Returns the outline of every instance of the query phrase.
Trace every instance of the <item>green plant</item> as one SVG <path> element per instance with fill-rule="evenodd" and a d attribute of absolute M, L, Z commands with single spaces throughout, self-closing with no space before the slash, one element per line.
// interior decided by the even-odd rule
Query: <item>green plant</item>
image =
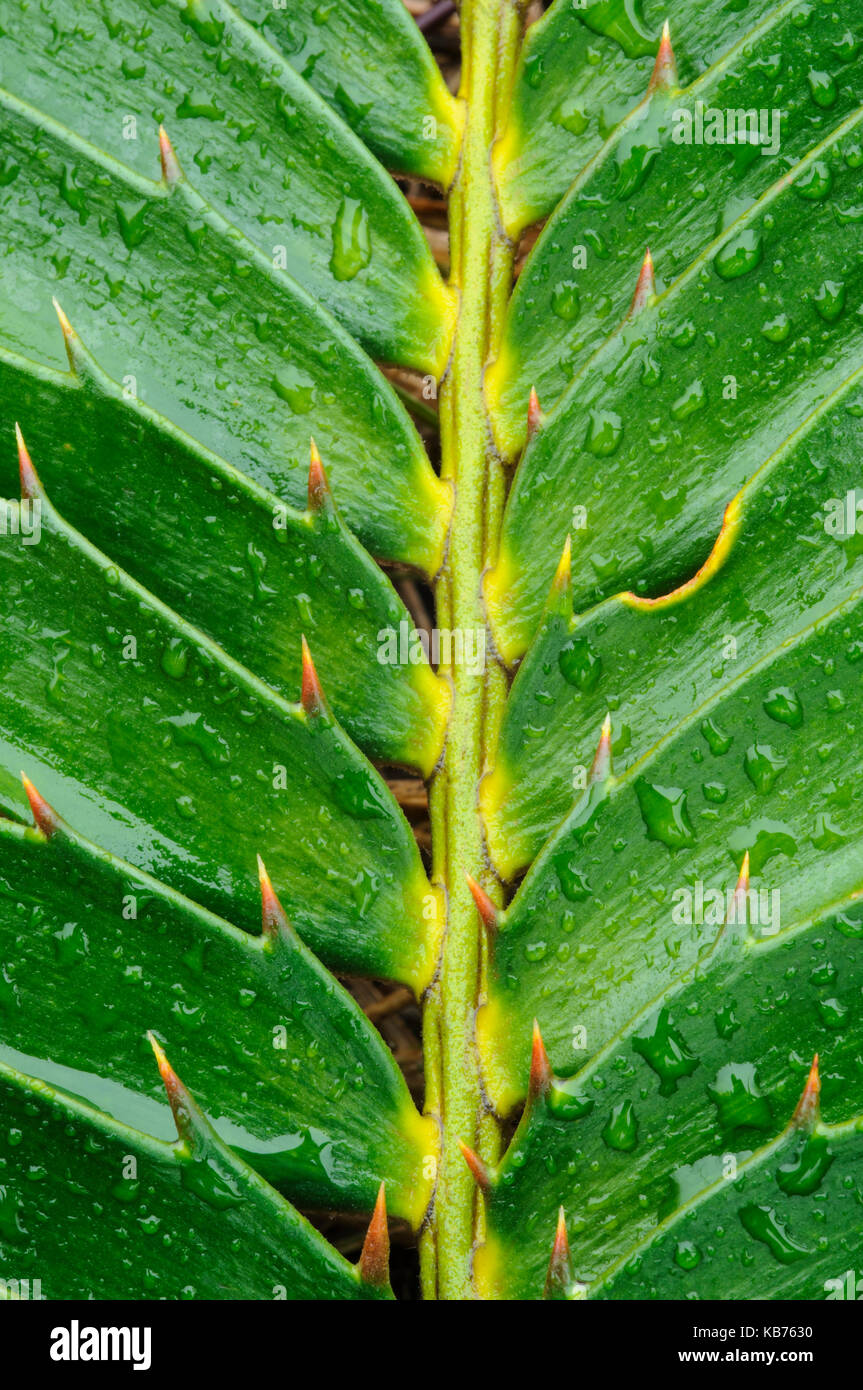
<path fill-rule="evenodd" d="M 388 1297 L 384 1208 L 416 1229 L 427 1298 L 818 1297 L 861 1258 L 863 906 L 860 897 L 863 550 L 855 518 L 863 416 L 862 27 L 858 0 L 669 0 L 677 57 L 635 0 L 557 0 L 526 34 L 516 0 L 461 0 L 461 94 L 453 98 L 401 0 L 346 0 L 266 8 L 249 0 L 9 0 L 1 38 L 0 414 L 20 423 L 21 503 L 5 503 L 0 640 L 0 1276 L 41 1279 L 47 1297 Z M 427 1104 L 421 1117 L 390 1052 L 332 971 L 397 980 L 423 1001 Z M 453 638 L 434 673 L 396 589 L 372 557 L 433 580 L 438 627 Z M 445 284 L 410 206 L 384 166 L 448 192 L 451 268 Z M 375 760 L 428 778 L 434 850 L 428 866 Z M 439 477 L 410 419 L 429 409 L 388 382 L 375 361 L 439 382 Z M 376 1212 L 358 1265 L 340 1256 L 296 1209 Z M 767 112 L 764 126 L 698 145 L 684 135 L 741 111 Z M 454 642 L 486 635 L 494 642 L 481 671 Z M 512 285 L 520 239 L 542 217 L 548 221 Z"/>

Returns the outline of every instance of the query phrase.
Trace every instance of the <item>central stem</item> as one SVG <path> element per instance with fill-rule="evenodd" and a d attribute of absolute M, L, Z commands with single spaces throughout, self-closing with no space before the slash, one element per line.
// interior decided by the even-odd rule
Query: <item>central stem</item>
<path fill-rule="evenodd" d="M 483 391 L 484 368 L 495 357 L 512 277 L 512 246 L 500 230 L 490 156 L 506 109 L 520 29 L 520 7 L 516 0 L 461 0 L 462 76 L 460 94 L 467 112 L 461 164 L 450 196 L 451 282 L 461 296 L 452 360 L 440 392 L 442 475 L 454 485 L 454 505 L 446 564 L 436 587 L 437 623 L 458 633 L 487 635 L 481 587 L 483 570 L 493 561 L 501 521 L 504 491 L 503 470 L 492 445 Z M 482 673 L 455 660 L 448 670 L 454 697 L 443 764 L 431 790 L 435 878 L 445 891 L 447 918 L 440 972 L 426 999 L 424 1019 L 428 1112 L 437 1116 L 442 1127 L 442 1146 L 434 1207 L 420 1248 L 425 1297 L 464 1300 L 475 1297 L 471 1276 L 473 1250 L 482 1233 L 482 1210 L 477 1188 L 458 1146 L 462 1140 L 492 1163 L 498 1155 L 498 1127 L 483 1105 L 474 1020 L 482 992 L 486 953 L 478 917 L 467 883 L 468 873 L 494 894 L 497 888 L 488 866 L 478 808 L 478 791 L 505 694 L 505 678 L 499 666 L 489 658 Z"/>

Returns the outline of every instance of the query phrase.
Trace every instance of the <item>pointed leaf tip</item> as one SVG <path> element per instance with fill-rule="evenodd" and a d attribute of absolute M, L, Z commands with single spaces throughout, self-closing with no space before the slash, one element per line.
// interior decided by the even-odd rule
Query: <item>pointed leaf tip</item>
<path fill-rule="evenodd" d="M 546 1093 L 550 1087 L 552 1074 L 549 1060 L 541 1034 L 538 1022 L 534 1019 L 533 1028 L 532 1047 L 529 1083 L 529 1099 L 533 1099 Z"/>
<path fill-rule="evenodd" d="M 820 1117 L 820 1094 L 821 1086 L 819 1068 L 819 1057 L 816 1052 L 807 1079 L 806 1084 L 792 1118 L 792 1125 L 796 1128 L 813 1129 L 817 1124 Z"/>
<path fill-rule="evenodd" d="M 55 811 L 40 794 L 26 775 L 22 772 L 22 783 L 30 805 L 35 825 L 46 837 L 50 837 L 57 829 L 60 823 L 60 818 Z"/>
<path fill-rule="evenodd" d="M 63 337 L 65 349 L 70 368 L 76 374 L 82 370 L 82 360 L 85 356 L 83 346 L 79 337 L 55 296 L 51 302 L 57 315 Z"/>
<path fill-rule="evenodd" d="M 538 394 L 533 386 L 530 392 L 527 416 L 527 430 L 529 438 L 535 434 L 541 423 L 541 418 L 542 414 Z"/>
<path fill-rule="evenodd" d="M 664 22 L 659 48 L 648 88 L 648 94 L 658 90 L 672 90 L 678 87 L 678 77 L 676 60 L 671 41 L 669 20 Z"/>
<path fill-rule="evenodd" d="M 360 1277 L 363 1282 L 375 1288 L 386 1287 L 389 1282 L 389 1256 L 390 1246 L 386 1210 L 385 1185 L 381 1182 L 375 1206 L 362 1249 L 358 1265 Z"/>
<path fill-rule="evenodd" d="M 498 925 L 499 910 L 479 883 L 471 875 L 466 875 L 466 880 L 481 919 L 486 929 L 491 932 L 496 930 Z"/>
<path fill-rule="evenodd" d="M 612 757 L 611 738 L 612 730 L 610 713 L 607 713 L 603 722 L 600 738 L 593 761 L 590 773 L 590 784 L 604 782 L 612 774 Z"/>
<path fill-rule="evenodd" d="M 42 491 L 38 476 L 30 458 L 19 424 L 15 422 L 15 429 L 18 454 L 21 493 L 23 499 L 33 499 L 40 496 Z"/>
<path fill-rule="evenodd" d="M 163 125 L 159 126 L 159 144 L 162 178 L 169 187 L 175 186 L 182 179 L 182 172 L 172 145 Z"/>
<path fill-rule="evenodd" d="M 570 1254 L 564 1209 L 561 1205 L 559 1209 L 557 1226 L 548 1268 L 544 1292 L 544 1299 L 551 1299 L 567 1297 L 572 1283 L 572 1277 L 570 1263 Z"/>
<path fill-rule="evenodd" d="M 476 1152 L 463 1142 L 459 1140 L 459 1147 L 467 1165 L 477 1185 L 483 1193 L 489 1192 L 491 1185 L 490 1176 L 486 1165 Z"/>
<path fill-rule="evenodd" d="M 324 713 L 326 709 L 326 704 L 320 684 L 305 637 L 302 635 L 302 663 L 301 704 L 307 715 L 313 717 Z"/>
<path fill-rule="evenodd" d="M 276 941 L 282 933 L 290 933 L 290 923 L 275 892 L 261 856 L 257 854 L 257 860 L 262 906 L 262 927 L 263 935 L 272 942 Z"/>
<path fill-rule="evenodd" d="M 629 318 L 637 316 L 655 294 L 655 280 L 654 265 L 649 246 L 645 252 L 629 311 Z"/>

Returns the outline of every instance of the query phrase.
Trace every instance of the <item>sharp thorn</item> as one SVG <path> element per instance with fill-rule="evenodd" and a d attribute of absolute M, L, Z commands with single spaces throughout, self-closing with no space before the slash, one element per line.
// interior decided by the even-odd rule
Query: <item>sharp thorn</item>
<path fill-rule="evenodd" d="M 811 1066 L 804 1089 L 794 1113 L 791 1124 L 796 1128 L 813 1129 L 818 1123 L 820 1116 L 820 1093 L 821 1087 L 819 1069 L 819 1058 L 816 1052 Z"/>
<path fill-rule="evenodd" d="M 80 376 L 86 372 L 88 364 L 92 362 L 79 336 L 55 297 L 52 302 L 58 318 L 63 336 L 65 349 L 70 368 L 73 373 Z"/>
<path fill-rule="evenodd" d="M 676 60 L 671 42 L 669 21 L 665 20 L 663 27 L 659 48 L 650 81 L 648 85 L 648 94 L 658 90 L 670 91 L 678 87 L 678 77 Z"/>
<path fill-rule="evenodd" d="M 389 1280 L 389 1254 L 390 1246 L 386 1210 L 385 1187 L 383 1181 L 380 1186 L 374 1210 L 366 1235 L 358 1264 L 360 1278 L 365 1283 L 375 1288 L 387 1287 Z"/>
<path fill-rule="evenodd" d="M 22 772 L 22 782 L 32 811 L 35 825 L 46 837 L 50 837 L 58 828 L 60 824 L 60 818 L 54 809 L 43 798 L 26 775 Z"/>
<path fill-rule="evenodd" d="M 262 931 L 265 938 L 271 942 L 276 942 L 281 935 L 290 935 L 291 925 L 280 903 L 261 857 L 257 854 L 257 859 L 262 905 Z"/>
<path fill-rule="evenodd" d="M 41 498 L 43 491 L 40 481 L 30 458 L 20 427 L 16 421 L 15 429 L 18 452 L 20 483 L 22 498 L 27 499 Z"/>
<path fill-rule="evenodd" d="M 527 415 L 527 434 L 529 439 L 534 435 L 540 426 L 542 414 L 539 399 L 535 388 L 533 386 L 530 392 Z"/>
<path fill-rule="evenodd" d="M 529 1082 L 529 1099 L 534 1100 L 540 1095 L 544 1095 L 550 1087 L 552 1074 L 549 1059 L 542 1038 L 538 1022 L 534 1019 Z"/>
<path fill-rule="evenodd" d="M 654 266 L 649 246 L 645 252 L 629 311 L 628 317 L 633 318 L 638 315 L 656 293 L 655 284 Z"/>
<path fill-rule="evenodd" d="M 301 704 L 308 717 L 316 717 L 326 712 L 326 704 L 320 684 L 305 637 L 302 636 L 302 661 Z"/>
<path fill-rule="evenodd" d="M 568 1241 L 564 1208 L 559 1208 L 557 1227 L 548 1267 L 543 1299 L 555 1299 L 568 1298 L 572 1280 L 569 1245 Z"/>
<path fill-rule="evenodd" d="M 490 1176 L 486 1165 L 476 1152 L 463 1142 L 459 1140 L 459 1146 L 466 1163 L 477 1185 L 483 1193 L 487 1193 L 491 1186 Z"/>
<path fill-rule="evenodd" d="M 164 127 L 160 125 L 159 130 L 159 143 L 161 167 L 163 181 L 172 189 L 182 179 L 183 175 L 173 147 Z"/>
<path fill-rule="evenodd" d="M 175 1122 L 180 1140 L 189 1143 L 195 1139 L 195 1129 L 192 1118 L 195 1107 L 191 1096 L 172 1068 L 164 1051 L 152 1032 L 148 1030 L 147 1037 L 153 1050 Z"/>
<path fill-rule="evenodd" d="M 471 875 L 466 875 L 467 883 L 475 903 L 477 910 L 485 928 L 490 932 L 496 931 L 498 927 L 499 915 L 499 910 L 479 883 Z"/>
<path fill-rule="evenodd" d="M 308 480 L 308 510 L 314 514 L 333 515 L 335 510 L 331 489 L 315 441 L 311 438 L 310 445 L 310 466 Z"/>
<path fill-rule="evenodd" d="M 611 723 L 611 716 L 607 713 L 603 722 L 600 738 L 591 768 L 589 779 L 591 784 L 605 782 L 612 772 Z"/>

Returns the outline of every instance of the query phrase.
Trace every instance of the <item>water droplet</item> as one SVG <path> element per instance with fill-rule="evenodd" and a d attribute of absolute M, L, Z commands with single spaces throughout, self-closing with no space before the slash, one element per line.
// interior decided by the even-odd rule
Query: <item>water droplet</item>
<path fill-rule="evenodd" d="M 794 183 L 793 188 L 803 198 L 810 201 L 820 201 L 828 196 L 832 187 L 832 174 L 829 166 L 822 160 L 815 160 Z"/>
<path fill-rule="evenodd" d="M 837 89 L 835 81 L 831 75 L 825 71 L 812 68 L 807 75 L 811 95 L 813 100 L 818 106 L 826 109 L 831 107 L 835 104 L 837 97 Z"/>
<path fill-rule="evenodd" d="M 844 309 L 846 301 L 846 287 L 843 281 L 825 280 L 813 296 L 813 301 L 817 313 L 825 321 L 829 323 L 835 322 L 841 315 Z"/>
<path fill-rule="evenodd" d="M 771 790 L 779 774 L 787 765 L 787 760 L 774 751 L 771 745 L 755 743 L 747 749 L 744 760 L 744 767 L 746 774 L 759 793 L 766 793 Z"/>
<path fill-rule="evenodd" d="M 688 816 L 686 794 L 684 790 L 672 787 L 668 788 L 651 784 L 640 777 L 635 784 L 641 814 L 646 827 L 648 839 L 661 842 L 673 851 L 695 844 L 695 837 Z"/>
<path fill-rule="evenodd" d="M 586 877 L 575 860 L 566 852 L 554 856 L 553 865 L 565 897 L 570 901 L 577 902 L 586 900 L 592 893 Z"/>
<path fill-rule="evenodd" d="M 809 1195 L 817 1190 L 833 1161 L 828 1139 L 822 1135 L 813 1134 L 801 1136 L 796 1153 L 778 1168 L 776 1180 L 782 1191 L 790 1195 Z"/>
<path fill-rule="evenodd" d="M 708 718 L 701 723 L 701 732 L 706 741 L 711 752 L 715 756 L 721 756 L 727 753 L 733 742 L 733 736 L 726 733 L 712 719 Z"/>
<path fill-rule="evenodd" d="M 682 1035 L 672 1022 L 668 1010 L 663 1008 L 641 1033 L 633 1037 L 633 1049 L 642 1056 L 661 1079 L 660 1094 L 668 1097 L 676 1091 L 678 1080 L 693 1073 L 699 1064 L 698 1059 L 690 1052 Z"/>
<path fill-rule="evenodd" d="M 189 652 L 183 640 L 175 636 L 169 640 L 162 653 L 160 663 L 163 671 L 173 679 L 182 679 L 187 673 L 189 661 Z"/>
<path fill-rule="evenodd" d="M 583 108 L 583 102 L 573 97 L 569 97 L 558 106 L 552 115 L 553 123 L 560 126 L 576 136 L 581 135 L 586 129 L 588 125 L 588 118 Z"/>
<path fill-rule="evenodd" d="M 682 421 L 688 418 L 705 407 L 707 400 L 706 392 L 701 379 L 695 379 L 686 390 L 671 406 L 671 416 L 677 421 Z"/>
<path fill-rule="evenodd" d="M 720 278 L 727 281 L 740 277 L 755 268 L 760 262 L 762 254 L 762 241 L 760 232 L 752 228 L 745 228 L 730 238 L 719 250 L 714 258 L 714 267 Z"/>
<path fill-rule="evenodd" d="M 638 1127 L 636 1117 L 632 1103 L 628 1101 L 623 1101 L 614 1106 L 608 1121 L 602 1132 L 602 1138 L 608 1147 L 616 1151 L 630 1152 L 636 1148 Z"/>
<path fill-rule="evenodd" d="M 145 219 L 149 206 L 149 200 L 144 200 L 138 203 L 123 202 L 117 203 L 116 208 L 118 223 L 122 238 L 127 248 L 131 250 L 138 246 L 143 240 L 147 231 Z"/>
<path fill-rule="evenodd" d="M 776 1259 L 782 1264 L 787 1265 L 810 1256 L 813 1252 L 794 1241 L 782 1223 L 776 1216 L 774 1209 L 766 1205 L 751 1204 L 739 1210 L 740 1220 L 748 1233 L 766 1245 Z"/>
<path fill-rule="evenodd" d="M 586 637 L 574 637 L 559 651 L 558 658 L 559 668 L 565 680 L 571 685 L 588 694 L 592 693 L 599 681 L 602 671 L 602 659 L 595 651 Z"/>
<path fill-rule="evenodd" d="M 684 1270 L 691 1270 L 697 1267 L 702 1258 L 700 1250 L 693 1242 L 686 1240 L 677 1242 L 674 1258 L 677 1265 Z"/>
<path fill-rule="evenodd" d="M 580 300 L 576 284 L 570 280 L 559 284 L 553 292 L 552 301 L 552 309 L 556 316 L 565 322 L 574 322 L 577 318 L 580 311 Z"/>
<path fill-rule="evenodd" d="M 761 333 L 770 341 L 777 343 L 784 342 L 789 336 L 791 329 L 791 323 L 786 313 L 779 313 L 773 318 L 765 322 L 761 328 Z"/>
<path fill-rule="evenodd" d="M 362 204 L 351 198 L 344 198 L 341 202 L 333 228 L 333 247 L 330 268 L 335 279 L 341 281 L 352 280 L 371 261 L 371 249 L 368 214 Z"/>
<path fill-rule="evenodd" d="M 598 457 L 607 457 L 614 453 L 620 443 L 623 432 L 623 423 L 616 413 L 605 410 L 592 410 L 585 443 L 589 452 Z"/>
<path fill-rule="evenodd" d="M 280 368 L 271 382 L 272 388 L 279 397 L 288 404 L 293 412 L 298 415 L 305 415 L 311 411 L 315 403 L 316 396 L 315 383 L 310 376 L 291 365 L 285 365 Z"/>
<path fill-rule="evenodd" d="M 708 1094 L 717 1107 L 719 1122 L 727 1131 L 743 1127 L 764 1130 L 771 1128 L 772 1118 L 770 1108 L 757 1083 L 754 1065 L 730 1063 L 719 1070 L 713 1085 L 708 1086 Z"/>
<path fill-rule="evenodd" d="M 792 728 L 799 728 L 803 722 L 803 709 L 797 693 L 789 687 L 779 687 L 770 691 L 763 703 L 763 707 L 768 716 L 775 721 L 786 725 Z"/>

